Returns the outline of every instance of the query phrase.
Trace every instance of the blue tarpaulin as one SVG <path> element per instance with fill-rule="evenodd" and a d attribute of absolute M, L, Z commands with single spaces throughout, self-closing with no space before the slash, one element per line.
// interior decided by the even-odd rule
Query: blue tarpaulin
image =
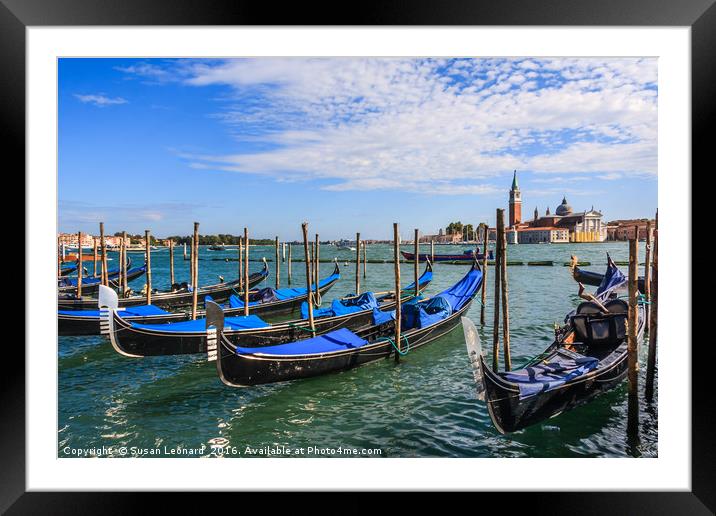
<path fill-rule="evenodd" d="M 359 337 L 349 330 L 345 328 L 343 328 L 312 338 L 285 344 L 250 348 L 236 347 L 236 354 L 287 355 L 299 355 L 325 353 L 358 348 L 368 343 L 367 341 Z"/>
<path fill-rule="evenodd" d="M 343 299 L 333 300 L 330 307 L 314 309 L 313 314 L 315 318 L 325 317 L 340 316 L 371 309 L 378 307 L 378 303 L 373 292 L 367 292 L 359 296 Z M 308 319 L 308 305 L 306 301 L 301 304 L 301 315 L 303 319 Z"/>
<path fill-rule="evenodd" d="M 154 305 L 140 305 L 136 306 L 132 306 L 118 309 L 118 313 L 123 317 L 136 316 L 147 316 L 167 314 L 170 313 Z M 99 310 L 59 310 L 57 314 L 87 317 L 95 317 L 99 318 L 100 313 Z"/>
<path fill-rule="evenodd" d="M 143 324 L 133 323 L 131 327 L 142 329 L 172 333 L 200 333 L 205 331 L 206 327 L 206 323 L 205 319 L 197 319 L 195 320 L 184 321 L 165 324 Z M 260 328 L 268 327 L 269 324 L 256 315 L 251 315 L 247 316 L 226 317 L 224 320 L 224 328 L 227 330 L 236 330 Z"/>
<path fill-rule="evenodd" d="M 608 265 L 607 270 L 598 288 L 595 293 L 595 297 L 626 282 L 627 280 L 623 273 L 618 268 L 608 255 Z"/>
<path fill-rule="evenodd" d="M 598 364 L 598 358 L 585 356 L 565 350 L 559 350 L 555 355 L 536 365 L 521 369 L 499 374 L 506 380 L 518 384 L 520 391 L 520 400 L 539 393 L 552 390 L 596 368 Z"/>

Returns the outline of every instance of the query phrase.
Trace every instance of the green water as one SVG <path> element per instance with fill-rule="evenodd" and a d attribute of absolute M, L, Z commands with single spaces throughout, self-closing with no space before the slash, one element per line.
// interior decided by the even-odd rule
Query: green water
<path fill-rule="evenodd" d="M 651 405 L 640 399 L 640 442 L 637 446 L 627 440 L 627 407 L 626 384 L 575 410 L 511 435 L 501 436 L 492 426 L 485 404 L 478 400 L 460 326 L 450 334 L 409 354 L 397 365 L 391 360 L 381 361 L 343 373 L 286 383 L 239 389 L 224 386 L 217 377 L 214 365 L 200 355 L 130 359 L 119 356 L 103 337 L 59 337 L 59 373 L 58 457 L 69 457 L 88 449 L 105 447 L 101 454 L 115 456 L 149 453 L 168 456 L 173 453 L 215 455 L 219 448 L 229 456 L 247 456 L 247 449 L 277 451 L 305 448 L 304 456 L 324 456 L 325 450 L 350 449 L 380 450 L 380 457 L 612 457 L 657 455 L 657 400 Z M 584 269 L 603 272 L 608 251 L 615 260 L 628 260 L 628 245 L 623 243 L 508 246 L 508 259 L 520 261 L 554 260 L 555 266 L 509 266 L 512 365 L 517 366 L 540 352 L 553 340 L 553 322 L 559 322 L 580 301 L 568 267 L 561 266 L 574 254 L 593 265 Z M 237 256 L 237 251 L 211 251 L 200 249 L 200 283 L 215 283 L 219 274 L 230 280 L 237 275 L 238 264 L 214 259 Z M 361 278 L 361 290 L 388 290 L 393 283 L 393 264 L 368 264 L 367 278 Z M 428 296 L 450 286 L 463 276 L 468 266 L 436 265 Z M 491 338 L 493 268 L 488 269 L 487 327 L 479 328 L 480 302 L 475 302 L 467 315 L 478 325 L 485 350 Z M 355 291 L 355 263 L 341 264 L 341 281 L 325 296 L 327 300 Z M 168 287 L 168 250 L 152 253 L 153 286 Z M 391 245 L 368 246 L 368 259 L 391 259 Z M 354 258 L 354 253 L 322 245 L 321 258 Z M 188 280 L 188 265 L 177 252 L 176 280 Z M 293 286 L 303 286 L 305 264 L 293 263 Z M 274 247 L 252 247 L 251 258 L 274 257 Z M 413 265 L 402 264 L 403 284 L 412 281 Z M 640 389 L 643 393 L 646 345 L 641 350 Z M 436 245 L 436 252 L 460 252 L 462 247 Z M 285 263 L 281 264 L 281 286 L 286 286 L 287 270 Z M 332 272 L 331 264 L 321 264 L 322 278 Z M 142 276 L 131 285 L 138 291 L 145 281 Z M 274 264 L 266 285 L 274 286 Z M 294 257 L 302 258 L 301 248 L 295 247 Z M 250 270 L 258 270 L 260 263 L 253 262 Z M 639 244 L 643 262 L 644 244 Z M 139 263 L 142 254 L 132 256 Z"/>

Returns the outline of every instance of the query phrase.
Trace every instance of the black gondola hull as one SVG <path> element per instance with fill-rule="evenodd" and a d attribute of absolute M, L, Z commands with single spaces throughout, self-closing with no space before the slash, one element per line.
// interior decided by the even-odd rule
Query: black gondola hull
<path fill-rule="evenodd" d="M 575 266 L 572 272 L 574 280 L 585 285 L 596 286 L 600 286 L 605 274 L 589 271 L 587 271 Z M 638 279 L 638 288 L 640 292 L 644 292 L 644 278 L 642 277 Z"/>
<path fill-rule="evenodd" d="M 242 387 L 308 378 L 347 370 L 391 356 L 395 352 L 391 343 L 383 340 L 371 343 L 357 349 L 319 355 L 289 356 L 276 357 L 268 356 L 237 354 L 220 339 L 217 352 L 217 370 L 222 383 L 235 387 Z M 405 333 L 410 343 L 411 351 L 443 336 L 453 330 L 460 322 L 460 317 L 470 308 L 471 300 L 460 310 L 444 320 L 428 328 L 409 331 Z M 370 340 L 383 336 L 389 336 L 393 330 L 393 324 L 389 323 L 378 327 L 373 326 L 361 332 L 356 332 L 359 336 Z"/>

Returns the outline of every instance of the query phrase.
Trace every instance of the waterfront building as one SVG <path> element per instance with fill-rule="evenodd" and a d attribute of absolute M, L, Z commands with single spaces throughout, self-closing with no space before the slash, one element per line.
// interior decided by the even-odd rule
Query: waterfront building
<path fill-rule="evenodd" d="M 646 239 L 646 227 L 649 219 L 621 219 L 619 220 L 611 221 L 607 223 L 607 240 L 614 241 L 624 241 L 634 238 L 635 227 L 638 227 L 638 237 L 641 241 Z M 651 224 L 652 228 L 655 228 L 655 220 L 651 218 Z"/>

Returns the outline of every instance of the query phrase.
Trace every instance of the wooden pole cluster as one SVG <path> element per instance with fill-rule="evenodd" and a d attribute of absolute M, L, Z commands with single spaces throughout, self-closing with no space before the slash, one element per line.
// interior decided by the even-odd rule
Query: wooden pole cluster
<path fill-rule="evenodd" d="M 395 316 L 395 347 L 396 345 L 395 360 L 396 363 L 400 361 L 401 340 L 401 317 L 402 313 L 401 306 L 401 277 L 399 252 L 400 240 L 398 223 L 394 223 L 393 225 L 394 239 L 394 264 L 395 286 L 396 307 Z"/>
<path fill-rule="evenodd" d="M 509 371 L 511 368 L 511 363 L 509 329 L 509 314 L 508 291 L 506 277 L 506 239 L 504 219 L 504 209 L 496 209 L 496 228 L 497 232 L 496 236 L 495 263 L 495 288 L 493 330 L 493 370 L 497 371 L 499 367 L 499 336 L 500 314 L 500 300 L 502 297 L 502 304 L 503 316 L 502 320 L 503 326 L 503 348 L 504 354 L 505 370 Z"/>
<path fill-rule="evenodd" d="M 418 280 L 419 276 L 419 229 L 415 227 L 414 234 L 414 277 L 415 293 L 415 297 L 418 297 L 420 293 L 420 289 Z"/>
<path fill-rule="evenodd" d="M 312 332 L 315 332 L 315 327 L 313 313 L 313 294 L 311 286 L 312 285 L 311 270 L 311 256 L 309 251 L 308 232 L 308 223 L 304 222 L 302 225 L 302 232 L 304 244 L 304 248 L 306 269 L 307 300 L 309 321 L 309 326 Z"/>
<path fill-rule="evenodd" d="M 292 279 L 292 244 L 288 244 L 288 261 L 287 268 L 288 284 L 291 285 Z"/>
<path fill-rule="evenodd" d="M 107 256 L 105 239 L 104 234 L 104 223 L 100 221 L 99 226 L 100 230 L 101 252 L 102 269 L 101 276 L 101 284 L 106 286 L 108 285 L 107 264 Z"/>
<path fill-rule="evenodd" d="M 280 245 L 278 235 L 275 238 L 275 261 L 276 259 L 275 268 L 275 272 L 276 276 L 275 283 L 275 288 L 278 289 L 280 288 Z"/>
<path fill-rule="evenodd" d="M 83 260 L 81 240 L 81 230 L 78 234 L 78 256 L 77 279 L 77 296 L 80 297 L 82 296 L 82 291 L 83 269 Z"/>
<path fill-rule="evenodd" d="M 199 232 L 199 222 L 194 222 L 191 253 L 192 275 L 191 279 L 192 289 L 192 320 L 196 319 L 198 306 L 198 291 L 199 287 L 198 262 Z"/>
<path fill-rule="evenodd" d="M 169 250 L 170 272 L 170 286 L 173 286 L 175 283 L 175 279 L 174 256 L 174 241 L 169 239 Z"/>
<path fill-rule="evenodd" d="M 127 271 L 126 266 L 123 270 L 122 281 L 121 293 L 125 296 L 128 289 L 128 282 Z M 126 231 L 122 231 L 122 247 L 124 250 L 122 258 L 126 263 L 127 251 L 127 235 Z"/>
<path fill-rule="evenodd" d="M 98 268 L 98 246 L 96 237 L 93 237 L 93 277 L 97 278 Z"/>
<path fill-rule="evenodd" d="M 638 227 L 635 227 L 634 237 L 629 240 L 628 300 L 627 350 L 628 354 L 628 416 L 627 435 L 632 440 L 636 440 L 638 436 L 638 427 L 639 423 L 638 408 L 638 345 L 637 341 L 638 307 Z"/>
<path fill-rule="evenodd" d="M 358 231 L 356 234 L 356 258 L 355 281 L 355 294 L 356 296 L 360 294 L 360 234 Z"/>
<path fill-rule="evenodd" d="M 486 296 L 487 266 L 488 245 L 489 233 L 489 228 L 487 223 L 481 223 L 483 234 L 483 247 L 482 270 L 483 277 L 481 287 L 481 299 L 480 322 L 483 327 L 485 324 Z"/>
<path fill-rule="evenodd" d="M 249 253 L 250 249 L 248 228 L 246 226 L 244 229 L 244 241 L 245 245 L 244 254 L 244 283 L 244 316 L 249 316 L 249 290 L 250 292 L 249 283 Z"/>
<path fill-rule="evenodd" d="M 653 243 L 653 255 L 651 265 L 651 289 L 649 302 L 650 302 L 649 323 L 649 337 L 646 380 L 645 396 L 648 401 L 652 401 L 654 392 L 654 380 L 656 364 L 657 339 L 658 321 L 658 213 L 657 211 Z M 648 261 L 644 264 L 648 269 L 650 265 Z"/>
<path fill-rule="evenodd" d="M 151 304 L 152 279 L 151 270 L 151 248 L 150 243 L 151 237 L 150 230 L 145 230 L 145 244 L 146 266 L 146 277 L 147 281 L 146 290 L 146 299 L 147 305 Z"/>

